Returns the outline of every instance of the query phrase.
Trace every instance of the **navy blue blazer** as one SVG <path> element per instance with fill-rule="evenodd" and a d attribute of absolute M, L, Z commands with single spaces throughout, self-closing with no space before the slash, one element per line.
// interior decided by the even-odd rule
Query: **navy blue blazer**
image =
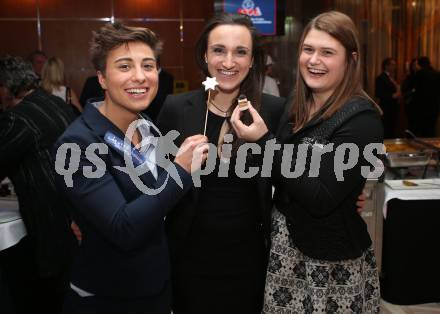
<path fill-rule="evenodd" d="M 129 175 L 115 168 L 115 166 L 125 167 L 124 154 L 108 145 L 108 154 L 97 154 L 104 162 L 106 167 L 103 176 L 96 178 L 86 178 L 83 173 L 83 167 L 91 166 L 93 171 L 98 168 L 85 157 L 85 150 L 92 143 L 104 143 L 104 136 L 108 130 L 122 139 L 124 135 L 115 125 L 98 111 L 93 104 L 88 104 L 80 117 L 76 119 L 55 144 L 54 155 L 63 143 L 76 143 L 81 149 L 79 168 L 73 175 L 73 187 L 68 187 L 62 175 L 57 174 L 56 181 L 58 187 L 72 204 L 74 209 L 73 218 L 83 233 L 83 239 L 75 257 L 71 274 L 71 282 L 76 286 L 88 292 L 101 296 L 132 297 L 153 296 L 161 291 L 170 275 L 169 256 L 164 230 L 164 219 L 167 213 L 192 186 L 191 176 L 177 164 L 169 164 L 175 166 L 183 184 L 182 189 L 170 176 L 167 181 L 167 172 L 159 167 L 157 182 L 150 172 L 143 174 L 140 178 L 145 185 L 151 188 L 159 187 L 166 181 L 165 188 L 157 195 L 143 194 L 132 181 Z M 70 163 L 65 162 L 66 169 Z"/>

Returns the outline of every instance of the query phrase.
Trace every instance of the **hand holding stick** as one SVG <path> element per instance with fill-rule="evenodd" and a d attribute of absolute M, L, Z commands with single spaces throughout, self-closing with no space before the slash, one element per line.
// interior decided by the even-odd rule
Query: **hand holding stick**
<path fill-rule="evenodd" d="M 206 92 L 208 89 L 208 94 L 205 118 L 204 128 L 203 135 L 206 136 L 207 121 L 208 115 L 208 108 L 209 104 L 211 101 L 211 90 L 215 90 L 215 89 L 218 84 L 215 77 L 206 77 L 206 80 L 202 83 L 204 86 Z"/>

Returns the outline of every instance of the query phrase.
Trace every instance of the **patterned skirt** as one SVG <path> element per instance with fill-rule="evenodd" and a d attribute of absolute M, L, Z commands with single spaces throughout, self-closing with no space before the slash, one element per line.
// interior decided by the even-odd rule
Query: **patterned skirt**
<path fill-rule="evenodd" d="M 316 313 L 379 313 L 380 297 L 378 273 L 374 253 L 372 248 L 367 249 L 362 256 L 356 259 L 332 262 L 314 259 L 306 256 L 293 245 L 286 223 L 285 216 L 274 208 L 272 219 L 272 243 L 266 281 L 263 313 L 291 314 Z"/>

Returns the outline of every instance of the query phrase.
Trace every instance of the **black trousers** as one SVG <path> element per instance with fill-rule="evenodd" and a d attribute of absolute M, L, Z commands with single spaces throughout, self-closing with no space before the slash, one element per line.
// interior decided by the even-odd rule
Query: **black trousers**
<path fill-rule="evenodd" d="M 67 290 L 68 286 L 67 267 L 65 273 L 44 277 L 40 276 L 38 270 L 34 250 L 30 240 L 27 235 L 18 244 L 0 252 L 0 266 L 2 274 L 3 288 L 6 291 L 14 309 L 17 314 L 41 313 L 50 314 L 61 314 L 64 295 Z"/>
<path fill-rule="evenodd" d="M 153 296 L 138 298 L 126 298 L 104 297 L 97 296 L 81 297 L 73 290 L 69 289 L 64 302 L 63 314 L 168 314 L 172 311 L 170 310 L 171 296 L 171 287 L 168 281 L 165 286 L 159 294 Z"/>

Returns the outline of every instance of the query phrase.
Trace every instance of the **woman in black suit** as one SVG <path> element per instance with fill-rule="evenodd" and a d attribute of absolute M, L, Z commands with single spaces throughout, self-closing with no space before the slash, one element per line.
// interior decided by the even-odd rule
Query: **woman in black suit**
<path fill-rule="evenodd" d="M 175 314 L 188 313 L 234 313 L 247 314 L 261 312 L 267 251 L 266 240 L 271 204 L 271 186 L 261 178 L 240 179 L 234 172 L 237 147 L 244 142 L 237 139 L 230 125 L 229 118 L 240 94 L 244 94 L 258 110 L 271 131 L 275 132 L 284 110 L 284 99 L 261 93 L 264 67 L 264 58 L 254 26 L 248 17 L 242 15 L 220 14 L 208 22 L 197 44 L 196 56 L 198 65 L 206 76 L 216 77 L 219 85 L 208 104 L 206 92 L 202 89 L 167 97 L 157 121 L 158 128 L 165 134 L 171 130 L 176 130 L 181 134 L 177 141 L 178 146 L 185 137 L 204 132 L 206 110 L 208 109 L 206 132 L 209 142 L 222 148 L 223 141 L 230 142 L 225 134 L 232 134 L 232 155 L 229 159 L 225 150 L 221 159 L 217 158 L 214 172 L 201 178 L 201 188 L 195 188 L 183 198 L 167 216 L 166 229 L 171 250 L 173 295 L 173 309 Z M 244 117 L 250 123 L 250 116 Z M 222 171 L 228 167 L 229 173 Z"/>

